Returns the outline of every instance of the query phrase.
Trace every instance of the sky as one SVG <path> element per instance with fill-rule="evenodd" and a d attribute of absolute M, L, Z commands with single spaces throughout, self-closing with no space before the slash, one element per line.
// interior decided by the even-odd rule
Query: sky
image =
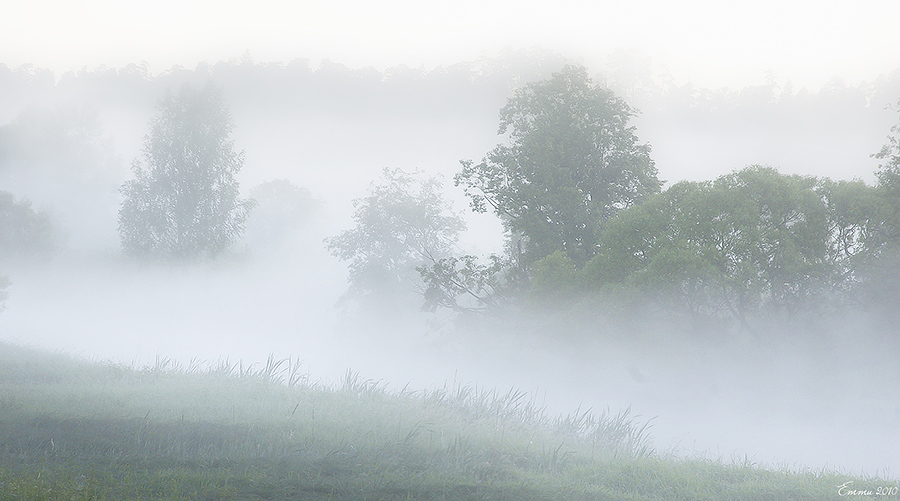
<path fill-rule="evenodd" d="M 160 0 L 153 2 L 35 0 L 27 2 L 5 0 L 0 19 L 0 63 L 14 68 L 27 63 L 57 73 L 101 66 L 116 67 L 146 61 L 152 74 L 162 72 L 177 64 L 191 69 L 199 63 L 239 58 L 247 52 L 258 62 L 329 59 L 352 67 L 374 66 L 379 69 L 401 65 L 430 68 L 497 55 L 503 48 L 539 48 L 555 51 L 591 66 L 601 65 L 615 49 L 638 50 L 666 69 L 677 84 L 688 82 L 710 88 L 758 85 L 769 75 L 815 89 L 837 75 L 849 83 L 869 80 L 900 67 L 900 45 L 896 38 L 896 19 L 900 18 L 900 3 L 895 0 L 757 0 L 753 2 L 726 0 L 634 0 L 630 1 L 540 0 L 459 0 L 455 1 L 383 0 L 290 1 L 286 0 Z"/>

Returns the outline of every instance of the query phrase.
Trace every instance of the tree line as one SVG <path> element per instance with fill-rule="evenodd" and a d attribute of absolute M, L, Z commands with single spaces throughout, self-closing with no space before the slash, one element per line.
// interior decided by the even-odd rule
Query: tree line
<path fill-rule="evenodd" d="M 900 149 L 898 128 L 876 157 L 881 161 L 876 184 L 783 174 L 770 167 L 753 166 L 703 182 L 678 182 L 664 190 L 648 144 L 641 143 L 631 122 L 637 112 L 605 86 L 594 82 L 585 68 L 569 65 L 547 79 L 519 87 L 501 110 L 498 134 L 507 137 L 479 162 L 464 159 L 454 179 L 476 212 L 494 212 L 505 230 L 505 252 L 490 257 L 461 254 L 456 242 L 465 224 L 440 195 L 440 181 L 388 168 L 367 197 L 355 201 L 354 228 L 326 241 L 334 256 L 350 262 L 351 296 L 383 298 L 412 289 L 422 296 L 425 310 L 449 309 L 462 313 L 496 311 L 509 304 L 572 305 L 596 297 L 643 304 L 696 325 L 724 317 L 750 329 L 759 316 L 790 318 L 875 297 L 889 301 L 900 221 Z M 218 255 L 241 236 L 256 201 L 239 197 L 236 176 L 243 166 L 243 153 L 234 151 L 231 114 L 220 90 L 212 86 L 198 89 L 185 84 L 177 93 L 168 92 L 159 102 L 140 156 L 132 164 L 133 179 L 122 185 L 118 227 L 123 250 L 130 255 L 189 261 Z M 35 235 L 46 233 L 46 217 L 5 195 L 2 215 L 22 220 L 5 228 L 36 226 Z"/>
<path fill-rule="evenodd" d="M 426 311 L 447 308 L 463 314 L 497 312 L 510 305 L 546 308 L 567 308 L 600 302 L 628 305 L 632 314 L 650 313 L 698 328 L 727 322 L 751 331 L 763 322 L 808 318 L 863 305 L 892 310 L 900 275 L 895 270 L 900 240 L 900 125 L 876 157 L 881 161 L 876 185 L 820 177 L 782 174 L 772 167 L 753 165 L 706 182 L 677 182 L 663 190 L 648 144 L 640 143 L 629 121 L 636 112 L 607 88 L 594 82 L 583 68 L 570 65 L 547 80 L 529 84 L 516 91 L 501 112 L 498 133 L 507 138 L 478 162 L 463 160 L 453 182 L 464 191 L 474 212 L 494 212 L 504 224 L 505 252 L 487 257 L 456 253 L 451 239 L 462 223 L 429 188 L 436 180 L 420 180 L 418 196 L 410 183 L 396 184 L 397 173 L 389 173 L 356 208 L 356 227 L 329 241 L 333 253 L 368 274 L 351 273 L 352 290 L 371 293 L 389 282 L 406 284 L 421 293 Z M 444 234 L 439 244 L 424 235 Z M 415 280 L 408 279 L 413 268 L 419 272 Z"/>

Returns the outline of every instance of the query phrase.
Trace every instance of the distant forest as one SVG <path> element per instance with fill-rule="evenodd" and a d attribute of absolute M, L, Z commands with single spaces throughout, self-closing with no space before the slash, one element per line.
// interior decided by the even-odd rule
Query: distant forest
<path fill-rule="evenodd" d="M 495 117 L 497 108 L 516 87 L 548 77 L 570 61 L 558 54 L 524 50 L 507 52 L 497 57 L 427 69 L 401 66 L 379 71 L 373 68 L 352 68 L 326 60 L 314 69 L 307 59 L 296 59 L 287 63 L 257 63 L 248 56 L 240 60 L 201 64 L 192 69 L 177 66 L 153 76 L 146 63 L 117 68 L 95 68 L 55 75 L 52 71 L 28 66 L 10 68 L 0 63 L 0 123 L 8 123 L 28 105 L 53 103 L 104 108 L 116 107 L 149 109 L 165 91 L 189 81 L 199 85 L 211 80 L 223 89 L 234 110 L 252 107 L 289 114 L 420 115 L 479 113 Z M 849 119 L 861 119 L 865 109 L 879 109 L 894 103 L 900 92 L 900 68 L 871 82 L 848 84 L 837 76 L 820 89 L 794 88 L 789 79 L 781 83 L 774 75 L 767 75 L 765 84 L 736 89 L 705 89 L 690 83 L 677 85 L 664 69 L 654 68 L 650 62 L 621 55 L 591 75 L 648 116 L 664 116 L 666 122 L 705 121 L 727 116 L 730 122 L 741 122 L 747 127 L 777 124 L 784 128 L 815 124 L 810 120 L 821 120 L 822 114 Z"/>

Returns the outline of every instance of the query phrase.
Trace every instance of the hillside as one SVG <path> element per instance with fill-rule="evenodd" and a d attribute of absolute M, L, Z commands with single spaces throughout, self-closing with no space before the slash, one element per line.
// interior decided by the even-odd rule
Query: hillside
<path fill-rule="evenodd" d="M 896 483 L 852 477 L 825 471 L 776 471 L 759 468 L 747 460 L 725 464 L 703 458 L 680 459 L 657 453 L 648 446 L 649 424 L 634 420 L 627 411 L 596 414 L 579 410 L 567 416 L 550 417 L 524 393 L 458 386 L 416 391 L 407 388 L 392 390 L 349 371 L 340 385 L 330 386 L 310 381 L 297 361 L 271 359 L 265 367 L 245 367 L 238 363 L 176 365 L 165 359 L 143 369 L 80 361 L 69 357 L 5 344 L 0 345 L 0 494 L 1 499 L 636 499 L 840 499 L 849 487 L 896 494 Z"/>

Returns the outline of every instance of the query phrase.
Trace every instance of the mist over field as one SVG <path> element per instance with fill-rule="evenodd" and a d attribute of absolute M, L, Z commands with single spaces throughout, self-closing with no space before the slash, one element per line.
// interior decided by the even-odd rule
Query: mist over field
<path fill-rule="evenodd" d="M 522 390 L 554 413 L 627 408 L 647 422 L 657 451 L 794 468 L 829 469 L 897 478 L 900 468 L 896 446 L 900 441 L 900 336 L 891 315 L 854 306 L 819 323 L 765 324 L 751 331 L 714 324 L 689 332 L 676 318 L 640 318 L 624 323 L 593 315 L 590 302 L 568 311 L 526 304 L 473 320 L 444 309 L 422 311 L 422 291 L 408 288 L 399 300 L 367 308 L 347 299 L 349 264 L 332 255 L 325 241 L 353 227 L 354 199 L 363 198 L 387 167 L 439 179 L 443 196 L 467 224 L 454 250 L 478 256 L 504 252 L 504 229 L 493 213 L 475 214 L 454 178 L 466 158 L 477 162 L 506 137 L 497 135 L 498 114 L 517 87 L 549 78 L 569 61 L 552 54 L 511 53 L 501 57 L 429 70 L 402 67 L 382 72 L 327 62 L 315 68 L 303 60 L 283 65 L 236 61 L 173 69 L 153 77 L 138 65 L 54 75 L 42 70 L 0 68 L 0 187 L 49 221 L 44 244 L 17 247 L 0 255 L 0 276 L 9 277 L 8 298 L 0 315 L 0 341 L 63 351 L 86 358 L 139 366 L 169 359 L 185 366 L 226 360 L 263 365 L 268 356 L 299 358 L 313 380 L 336 381 L 349 369 L 397 389 L 438 387 L 455 382 L 489 388 Z M 900 98 L 900 69 L 869 83 L 849 84 L 836 79 L 819 89 L 796 89 L 777 81 L 741 89 L 708 89 L 668 83 L 638 71 L 587 70 L 641 113 L 632 122 L 667 187 L 681 181 L 708 181 L 754 164 L 776 167 L 778 172 L 874 183 L 880 160 L 870 157 L 881 149 L 899 116 L 887 107 Z M 122 184 L 133 177 L 129 167 L 139 155 L 159 98 L 185 83 L 217 85 L 232 113 L 234 149 L 245 152 L 245 163 L 237 178 L 242 196 L 257 199 L 242 237 L 217 257 L 183 264 L 136 259 L 123 253 L 117 229 Z"/>

